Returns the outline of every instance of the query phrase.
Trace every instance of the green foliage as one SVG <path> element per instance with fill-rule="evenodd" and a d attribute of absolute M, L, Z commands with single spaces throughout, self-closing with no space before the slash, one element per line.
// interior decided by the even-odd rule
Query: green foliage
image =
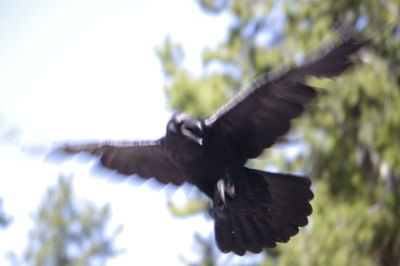
<path fill-rule="evenodd" d="M 213 248 L 212 242 L 207 239 L 205 239 L 196 233 L 194 236 L 196 241 L 195 250 L 197 254 L 200 254 L 200 260 L 196 262 L 195 263 L 186 261 L 186 259 L 182 258 L 181 257 L 182 262 L 189 266 L 213 266 L 217 265 L 216 260 L 217 262 L 217 258 L 215 255 L 215 251 Z"/>
<path fill-rule="evenodd" d="M 195 214 L 206 209 L 208 206 L 208 201 L 204 200 L 200 200 L 198 199 L 202 196 L 198 195 L 199 196 L 195 197 L 188 198 L 184 205 L 185 206 L 178 206 L 173 202 L 172 201 L 168 202 L 168 207 L 172 213 L 174 215 L 178 217 L 192 215 L 190 214 Z"/>
<path fill-rule="evenodd" d="M 205 77 L 199 79 L 191 76 L 189 72 L 182 67 L 183 54 L 181 46 L 173 43 L 168 37 L 164 43 L 163 47 L 156 50 L 157 54 L 162 62 L 163 69 L 167 79 L 168 85 L 165 89 L 169 98 L 169 108 L 177 110 L 184 110 L 188 113 L 197 117 L 205 117 L 210 115 L 210 110 L 216 109 L 220 104 L 227 99 L 226 95 L 227 87 L 231 81 L 228 76 L 215 74 Z M 199 103 L 204 103 L 201 105 L 197 104 Z"/>
<path fill-rule="evenodd" d="M 291 133 L 287 136 L 288 142 L 266 151 L 261 159 L 251 162 L 261 168 L 268 166 L 284 171 L 307 173 L 313 179 L 316 198 L 312 201 L 314 212 L 310 219 L 310 224 L 288 243 L 280 245 L 276 249 L 268 251 L 263 265 L 400 265 L 400 162 L 400 6 L 399 0 L 326 1 L 292 0 L 267 1 L 260 0 L 197 0 L 203 9 L 216 14 L 221 11 L 230 13 L 233 22 L 228 27 L 225 41 L 213 49 L 208 49 L 203 52 L 204 77 L 194 77 L 180 64 L 175 64 L 173 73 L 167 70 L 168 53 L 159 54 L 167 76 L 166 91 L 173 109 L 189 110 L 191 114 L 201 118 L 212 113 L 252 78 L 259 74 L 273 69 L 282 64 L 289 66 L 293 63 L 303 61 L 308 52 L 330 44 L 336 40 L 340 34 L 347 35 L 366 36 L 370 38 L 369 46 L 360 55 L 362 63 L 335 80 L 311 80 L 311 84 L 322 88 L 319 99 L 307 109 L 303 117 L 293 122 Z M 296 156 L 287 156 L 286 147 L 297 149 Z M 210 75 L 207 70 L 212 66 L 217 66 L 220 71 Z"/>
<path fill-rule="evenodd" d="M 110 210 L 108 206 L 98 208 L 89 202 L 77 202 L 74 197 L 71 185 L 71 181 L 64 177 L 60 177 L 57 186 L 49 189 L 36 215 L 34 215 L 35 227 L 30 233 L 29 244 L 25 254 L 25 261 L 31 265 L 57 265 L 61 266 L 74 265 L 105 265 L 105 260 L 119 253 L 113 246 L 113 241 L 116 235 L 109 237 L 105 235 L 106 226 L 110 215 Z"/>

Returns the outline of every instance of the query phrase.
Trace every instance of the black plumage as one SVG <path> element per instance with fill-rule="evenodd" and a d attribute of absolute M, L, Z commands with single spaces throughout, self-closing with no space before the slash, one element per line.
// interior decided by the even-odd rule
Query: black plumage
<path fill-rule="evenodd" d="M 124 175 L 136 174 L 143 178 L 154 178 L 163 184 L 171 183 L 177 185 L 187 182 L 196 186 L 214 201 L 209 211 L 215 222 L 215 236 L 218 247 L 224 252 L 233 252 L 242 256 L 247 250 L 258 254 L 264 248 L 274 248 L 277 242 L 286 242 L 298 232 L 298 228 L 307 224 L 307 216 L 311 214 L 312 208 L 309 202 L 313 197 L 310 187 L 311 183 L 308 178 L 284 174 L 276 174 L 250 169 L 244 166 L 247 160 L 259 156 L 265 148 L 270 147 L 277 139 L 289 130 L 291 120 L 302 114 L 304 105 L 313 100 L 317 94 L 314 88 L 304 83 L 309 76 L 334 78 L 352 65 L 350 57 L 362 47 L 363 43 L 350 38 L 337 45 L 321 56 L 309 62 L 282 72 L 278 75 L 266 75 L 256 79 L 249 88 L 241 91 L 237 96 L 207 120 L 197 120 L 184 113 L 176 113 L 168 123 L 165 137 L 155 141 L 141 142 L 105 142 L 62 146 L 57 150 L 72 154 L 84 152 L 99 156 L 103 166 L 115 170 Z"/>

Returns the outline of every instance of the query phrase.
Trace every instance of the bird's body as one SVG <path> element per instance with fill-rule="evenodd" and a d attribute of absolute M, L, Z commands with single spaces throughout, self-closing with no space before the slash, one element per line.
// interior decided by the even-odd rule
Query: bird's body
<path fill-rule="evenodd" d="M 179 113 L 172 118 L 168 125 L 165 140 L 165 148 L 172 161 L 178 166 L 186 181 L 196 186 L 213 200 L 213 205 L 209 210 L 210 214 L 215 220 L 215 230 L 217 242 L 221 250 L 225 252 L 232 251 L 243 256 L 246 250 L 257 253 L 261 251 L 263 247 L 274 247 L 277 241 L 284 242 L 288 241 L 289 237 L 298 232 L 297 227 L 307 224 L 306 216 L 311 214 L 312 209 L 308 201 L 314 196 L 309 188 L 311 183 L 306 178 L 275 174 L 254 170 L 246 168 L 242 159 L 224 142 L 223 137 L 217 129 L 207 125 L 202 121 L 198 121 L 183 113 Z M 189 138 L 182 138 L 179 130 L 169 130 L 171 122 L 176 127 L 182 127 L 186 123 L 198 125 L 197 135 L 204 140 L 201 145 Z M 271 214 L 286 216 L 288 221 L 274 219 Z M 271 196 L 270 185 L 277 195 Z M 297 209 L 300 213 L 291 213 L 292 208 Z M 253 236 L 246 240 L 246 236 Z"/>
<path fill-rule="evenodd" d="M 165 145 L 169 155 L 176 165 L 178 165 L 181 172 L 186 177 L 186 181 L 197 186 L 200 190 L 206 194 L 212 199 L 216 182 L 225 175 L 225 170 L 228 164 L 229 157 L 233 157 L 224 145 L 219 136 L 213 130 L 202 125 L 202 131 L 204 142 L 200 145 L 188 139 L 182 139 L 181 136 L 168 131 L 166 132 Z M 194 120 L 185 114 L 186 119 Z"/>
<path fill-rule="evenodd" d="M 317 59 L 294 68 L 274 77 L 264 76 L 254 81 L 251 87 L 242 92 L 210 118 L 203 120 L 197 120 L 184 113 L 176 113 L 168 123 L 165 137 L 155 141 L 139 142 L 105 142 L 77 145 L 65 145 L 58 150 L 71 154 L 85 152 L 99 156 L 103 166 L 116 170 L 122 174 L 129 175 L 136 174 L 143 178 L 156 178 L 159 182 L 179 185 L 185 182 L 195 185 L 213 201 L 213 206 L 208 210 L 215 221 L 215 235 L 218 246 L 223 252 L 233 252 L 242 256 L 246 251 L 258 253 L 264 248 L 274 247 L 277 242 L 286 242 L 298 232 L 298 227 L 307 225 L 307 217 L 313 211 L 310 204 L 313 194 L 310 189 L 311 182 L 308 178 L 295 176 L 288 174 L 275 174 L 247 168 L 245 165 L 247 160 L 259 156 L 265 148 L 270 147 L 277 139 L 289 130 L 291 120 L 299 116 L 303 111 L 303 106 L 313 100 L 317 91 L 304 83 L 309 76 L 322 77 L 333 77 L 339 75 L 351 65 L 350 56 L 361 48 L 362 44 L 350 38 L 338 45 Z"/>

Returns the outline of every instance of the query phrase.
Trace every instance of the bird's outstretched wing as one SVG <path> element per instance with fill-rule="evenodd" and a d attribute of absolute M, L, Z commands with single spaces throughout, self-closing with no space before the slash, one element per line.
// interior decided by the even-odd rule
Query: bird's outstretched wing
<path fill-rule="evenodd" d="M 86 144 L 66 145 L 59 147 L 56 151 L 72 154 L 80 153 L 83 152 L 95 155 L 99 157 L 102 165 L 108 168 L 115 170 L 124 175 L 131 175 L 136 174 L 143 178 L 154 178 L 164 184 L 171 183 L 177 185 L 181 184 L 186 180 L 178 168 L 168 156 L 164 144 L 164 138 L 161 139 L 156 141 L 119 142 L 102 142 Z"/>
<path fill-rule="evenodd" d="M 314 60 L 297 67 L 292 68 L 282 74 L 272 77 L 267 75 L 256 79 L 248 89 L 242 91 L 234 98 L 212 116 L 204 121 L 206 126 L 210 127 L 217 131 L 235 153 L 244 161 L 249 158 L 254 158 L 260 155 L 264 149 L 272 145 L 278 137 L 286 133 L 290 127 L 290 120 L 299 116 L 303 111 L 304 104 L 309 103 L 316 95 L 316 89 L 305 84 L 306 79 L 311 76 L 318 77 L 325 77 L 329 78 L 334 77 L 342 73 L 352 65 L 350 56 L 355 53 L 363 46 L 364 42 L 358 42 L 353 39 L 348 39 L 331 49 L 326 53 Z"/>

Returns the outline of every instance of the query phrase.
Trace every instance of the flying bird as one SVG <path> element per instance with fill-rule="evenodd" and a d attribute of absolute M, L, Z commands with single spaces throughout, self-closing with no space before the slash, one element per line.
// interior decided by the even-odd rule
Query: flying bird
<path fill-rule="evenodd" d="M 152 141 L 110 141 L 82 144 L 65 144 L 56 150 L 71 154 L 83 152 L 98 156 L 102 165 L 127 176 L 135 174 L 142 178 L 155 178 L 159 183 L 180 185 L 186 182 L 195 186 L 213 201 L 208 212 L 213 219 L 216 243 L 222 252 L 233 252 L 239 255 L 243 255 L 248 251 L 259 254 L 264 248 L 274 248 L 277 242 L 286 242 L 298 232 L 298 228 L 304 226 L 308 223 L 307 217 L 313 212 L 309 201 L 314 197 L 310 188 L 311 182 L 308 178 L 289 174 L 273 173 L 249 168 L 245 166 L 247 160 L 258 156 L 281 136 L 288 132 L 291 120 L 302 114 L 305 104 L 310 103 L 317 95 L 316 89 L 305 83 L 308 77 L 332 78 L 341 74 L 353 64 L 351 58 L 364 44 L 352 38 L 344 40 L 315 59 L 274 75 L 264 75 L 254 80 L 251 86 L 241 92 L 212 116 L 203 120 L 198 120 L 183 112 L 175 113 L 167 124 L 165 137 Z"/>

